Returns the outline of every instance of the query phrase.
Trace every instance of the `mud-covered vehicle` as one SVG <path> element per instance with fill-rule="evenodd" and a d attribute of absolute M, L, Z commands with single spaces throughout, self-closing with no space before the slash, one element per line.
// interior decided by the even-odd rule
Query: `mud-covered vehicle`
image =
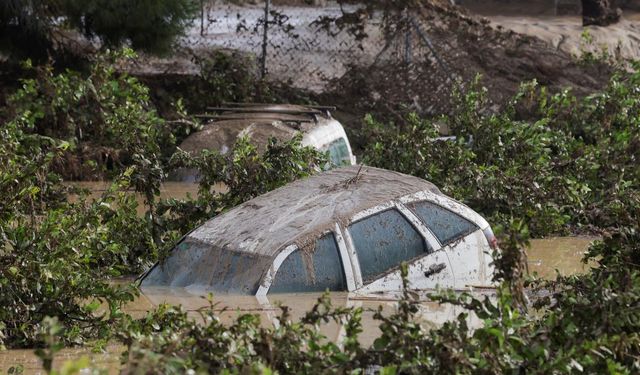
<path fill-rule="evenodd" d="M 321 291 L 343 291 L 367 293 L 400 290 L 402 286 L 400 268 L 402 261 L 408 264 L 410 287 L 416 289 L 432 289 L 438 286 L 459 289 L 490 286 L 493 272 L 491 251 L 496 241 L 489 224 L 478 214 L 466 206 L 444 195 L 433 184 L 418 178 L 377 168 L 353 166 L 332 170 L 292 183 L 242 204 L 210 220 L 184 237 L 164 261 L 156 264 L 142 277 L 141 286 L 185 287 L 194 290 L 209 290 L 219 293 L 259 295 Z"/>
<path fill-rule="evenodd" d="M 207 121 L 202 129 L 190 135 L 179 145 L 180 149 L 194 155 L 199 153 L 203 150 L 214 150 L 224 154 L 230 151 L 239 137 L 245 137 L 261 151 L 265 149 L 270 139 L 274 138 L 281 141 L 289 141 L 298 134 L 302 135 L 301 145 L 315 148 L 323 152 L 327 152 L 332 166 L 354 165 L 356 161 L 347 136 L 341 123 L 334 119 L 330 113 L 333 107 L 321 106 L 306 106 L 283 104 L 247 104 L 229 103 L 222 107 L 212 107 L 207 109 L 209 113 L 199 116 Z M 170 180 L 189 182 L 197 180 L 196 171 L 184 169 L 175 172 L 170 176 Z"/>

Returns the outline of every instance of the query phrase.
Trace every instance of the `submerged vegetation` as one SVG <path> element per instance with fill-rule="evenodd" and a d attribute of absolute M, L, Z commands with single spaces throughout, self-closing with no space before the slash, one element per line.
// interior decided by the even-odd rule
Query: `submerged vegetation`
<path fill-rule="evenodd" d="M 179 307 L 161 306 L 141 320 L 122 313 L 122 306 L 138 294 L 135 286 L 110 284 L 109 277 L 136 274 L 165 254 L 179 238 L 195 226 L 233 206 L 316 171 L 327 162 L 323 154 L 300 145 L 300 139 L 271 143 L 263 153 L 243 139 L 226 155 L 206 151 L 195 157 L 175 149 L 176 140 L 198 125 L 180 111 L 186 122 L 162 119 L 149 99 L 149 89 L 140 81 L 113 69 L 114 58 L 126 58 L 126 53 L 97 59 L 88 73 L 58 71 L 46 66 L 37 67 L 34 77 L 23 81 L 0 116 L 0 291 L 0 346 L 8 348 L 43 347 L 44 368 L 50 369 L 50 358 L 60 345 L 103 345 L 110 340 L 124 343 L 128 349 L 122 366 L 133 373 L 231 372 L 236 373 L 462 373 L 635 373 L 640 371 L 640 153 L 640 72 L 619 71 L 604 91 L 579 99 L 568 91 L 552 95 L 535 83 L 524 84 L 519 94 L 501 111 L 488 112 L 484 90 L 476 86 L 453 97 L 455 111 L 447 117 L 427 120 L 411 114 L 404 125 L 383 124 L 368 116 L 365 136 L 357 142 L 365 145 L 365 163 L 423 177 L 486 216 L 501 233 L 501 251 L 496 256 L 498 291 L 495 299 L 442 291 L 431 296 L 434 300 L 459 305 L 468 310 L 455 320 L 431 330 L 417 320 L 419 302 L 406 289 L 395 314 L 375 313 L 381 332 L 371 348 L 360 344 L 362 308 L 334 308 L 326 295 L 298 322 L 293 322 L 285 306 L 275 327 L 264 327 L 255 314 L 242 315 L 231 325 L 223 325 L 211 310 L 202 311 L 203 322 L 193 320 Z M 537 236 L 575 231 L 597 231 L 605 238 L 591 248 L 586 258 L 597 265 L 590 273 L 543 282 L 525 277 L 523 247 L 532 232 Z M 196 168 L 201 176 L 198 196 L 182 200 L 159 198 L 159 188 L 166 175 L 176 168 Z M 67 201 L 72 188 L 62 182 L 71 172 L 113 178 L 112 186 L 96 200 Z M 344 340 L 334 344 L 321 335 L 319 326 L 334 321 L 344 325 Z M 440 126 L 447 126 L 456 140 L 436 140 Z M 132 191 L 143 195 L 146 214 L 140 217 Z M 468 315 L 476 315 L 483 323 L 475 329 L 467 324 Z M 217 192 L 217 184 L 224 184 L 228 190 Z"/>

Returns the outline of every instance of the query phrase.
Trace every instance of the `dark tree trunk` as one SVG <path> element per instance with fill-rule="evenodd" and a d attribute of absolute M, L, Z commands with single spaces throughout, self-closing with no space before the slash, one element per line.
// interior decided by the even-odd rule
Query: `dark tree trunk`
<path fill-rule="evenodd" d="M 605 26 L 618 22 L 621 16 L 621 10 L 616 5 L 614 0 L 582 0 L 582 5 L 583 25 L 586 26 L 590 25 Z"/>

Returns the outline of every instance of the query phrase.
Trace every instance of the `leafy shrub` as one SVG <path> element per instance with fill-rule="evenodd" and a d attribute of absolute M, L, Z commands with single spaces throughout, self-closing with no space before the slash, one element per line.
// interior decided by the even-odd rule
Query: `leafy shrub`
<path fill-rule="evenodd" d="M 92 0 L 88 1 L 68 0 L 61 1 L 43 0 L 37 2 L 21 0 L 6 0 L 0 6 L 0 48 L 13 56 L 21 58 L 28 57 L 44 60 L 48 57 L 68 51 L 64 49 L 71 49 L 59 35 L 65 29 L 76 30 L 90 38 L 97 38 L 107 47 L 118 47 L 129 44 L 136 49 L 158 53 L 168 52 L 178 36 L 182 35 L 186 27 L 191 23 L 198 8 L 195 0 L 166 0 L 150 2 L 134 1 Z"/>
<path fill-rule="evenodd" d="M 240 52 L 214 51 L 204 55 L 195 55 L 191 58 L 198 66 L 200 71 L 199 76 L 200 85 L 197 85 L 197 97 L 193 97 L 199 101 L 199 110 L 208 106 L 220 105 L 226 102 L 238 102 L 251 101 L 260 85 L 257 75 L 257 64 L 251 56 Z"/>
<path fill-rule="evenodd" d="M 64 342 L 78 344 L 89 338 L 105 337 L 110 331 L 110 325 L 121 315 L 120 308 L 122 304 L 133 299 L 138 293 L 133 287 L 114 287 L 108 283 L 108 276 L 117 276 L 125 261 L 136 253 L 128 251 L 136 244 L 115 236 L 123 213 L 108 217 L 113 211 L 105 207 L 103 201 L 86 208 L 76 205 L 50 210 L 38 218 L 35 223 L 24 217 L 15 217 L 1 225 L 0 229 L 3 239 L 0 245 L 0 309 L 0 343 L 10 347 L 29 347 L 41 345 L 38 335 L 40 323 L 46 316 L 57 317 L 65 327 Z"/>
<path fill-rule="evenodd" d="M 103 174 L 115 175 L 133 163 L 137 154 L 155 163 L 159 162 L 160 150 L 172 147 L 174 140 L 171 130 L 150 105 L 148 89 L 134 78 L 115 71 L 114 64 L 121 59 L 131 58 L 134 54 L 127 50 L 98 57 L 87 75 L 69 70 L 59 74 L 54 73 L 53 66 L 46 65 L 35 68 L 36 78 L 22 80 L 22 87 L 9 100 L 9 120 L 20 123 L 21 129 L 26 132 L 63 140 L 74 146 L 57 161 L 56 166 L 64 175 L 74 179 L 90 177 L 99 177 Z"/>
<path fill-rule="evenodd" d="M 566 232 L 571 228 L 590 226 L 604 228 L 617 226 L 624 209 L 637 195 L 640 173 L 637 165 L 640 136 L 637 130 L 637 114 L 640 109 L 640 96 L 635 88 L 640 78 L 640 72 L 616 74 L 606 91 L 579 99 L 566 92 L 550 96 L 534 82 L 524 85 L 505 111 L 498 113 L 486 112 L 485 90 L 476 88 L 454 97 L 457 110 L 453 115 L 436 120 L 421 119 L 413 114 L 402 127 L 379 123 L 369 116 L 367 120 L 370 145 L 365 149 L 364 161 L 373 165 L 415 175 L 432 181 L 447 193 L 463 201 L 495 223 L 506 223 L 511 216 L 524 219 L 536 236 Z M 437 126 L 446 125 L 457 139 L 446 141 L 437 139 Z"/>

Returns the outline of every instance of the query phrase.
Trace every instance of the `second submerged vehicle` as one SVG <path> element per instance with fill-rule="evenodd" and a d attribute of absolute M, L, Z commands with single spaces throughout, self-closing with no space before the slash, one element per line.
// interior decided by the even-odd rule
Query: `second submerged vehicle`
<path fill-rule="evenodd" d="M 236 142 L 241 137 L 245 137 L 261 151 L 265 149 L 270 139 L 274 138 L 280 141 L 287 141 L 292 139 L 297 135 L 302 135 L 301 144 L 327 153 L 332 166 L 355 165 L 356 159 L 352 152 L 351 146 L 342 124 L 332 117 L 330 112 L 334 107 L 320 106 L 307 106 L 284 104 L 250 104 L 228 103 L 222 107 L 212 107 L 208 109 L 209 114 L 199 115 L 206 121 L 202 129 L 190 135 L 178 147 L 183 150 L 194 155 L 204 150 L 213 150 L 225 154 L 231 150 Z M 170 179 L 175 181 L 192 182 L 198 179 L 196 171 L 183 169 L 173 173 Z"/>

